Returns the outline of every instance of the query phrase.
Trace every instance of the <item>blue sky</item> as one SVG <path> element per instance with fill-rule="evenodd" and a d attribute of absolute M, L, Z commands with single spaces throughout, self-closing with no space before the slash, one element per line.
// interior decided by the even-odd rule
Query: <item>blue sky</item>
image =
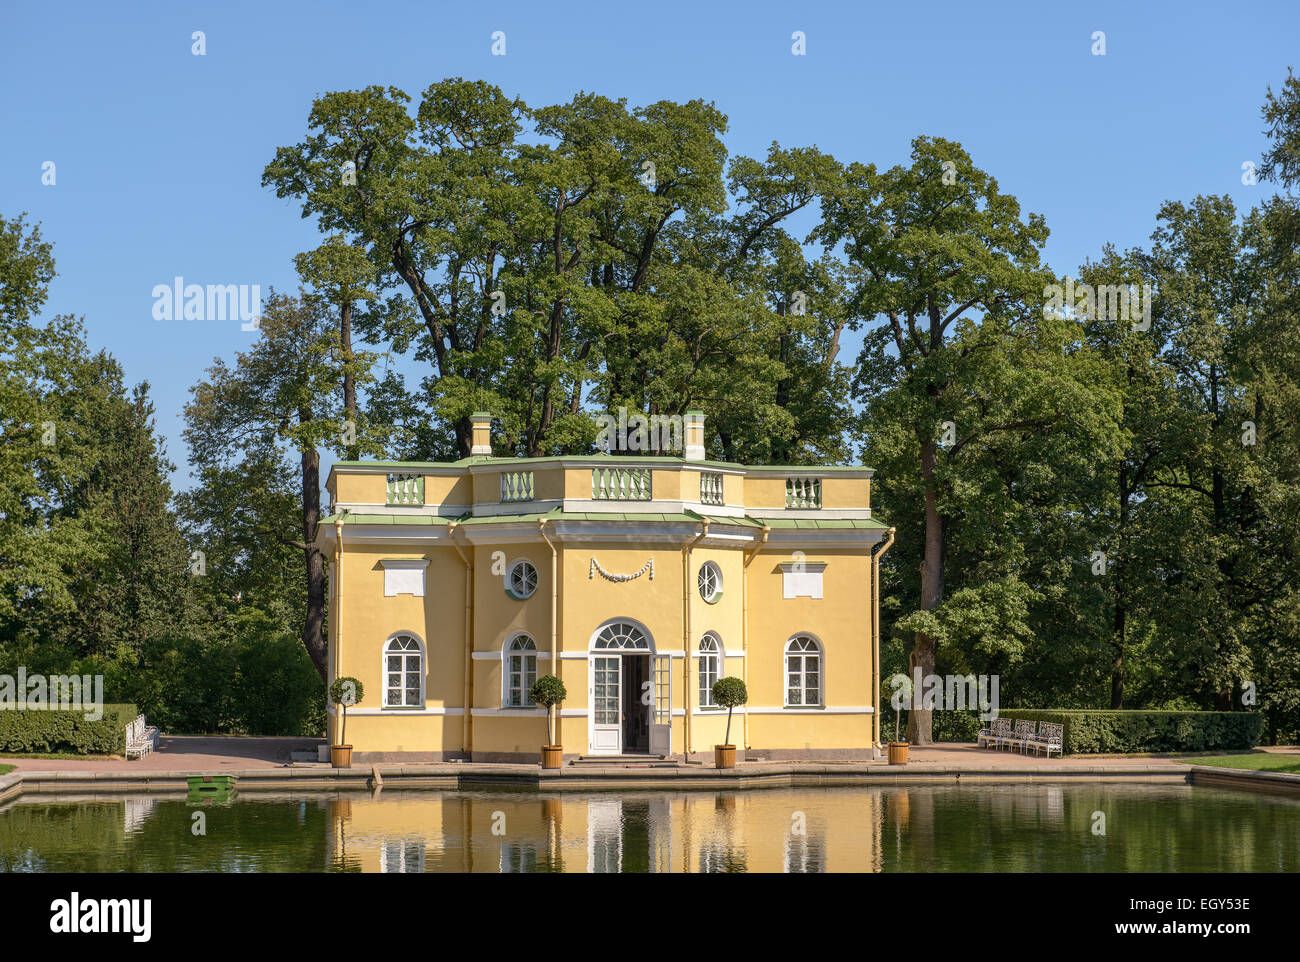
<path fill-rule="evenodd" d="M 643 104 L 662 99 L 710 99 L 730 117 L 729 151 L 760 156 L 773 140 L 883 167 L 906 161 L 911 138 L 923 134 L 958 140 L 1029 211 L 1043 213 L 1052 232 L 1046 259 L 1059 270 L 1071 270 L 1110 241 L 1121 247 L 1146 243 L 1161 201 L 1226 192 L 1243 208 L 1261 202 L 1271 187 L 1242 185 L 1242 167 L 1266 148 L 1259 113 L 1268 86 L 1279 87 L 1289 65 L 1300 67 L 1300 4 L 1291 2 L 1016 4 L 602 2 L 457 4 L 395 0 L 386 4 L 297 2 L 7 4 L 0 42 L 0 72 L 6 93 L 0 106 L 0 214 L 27 211 L 54 243 L 59 270 L 44 312 L 84 315 L 91 346 L 107 348 L 122 362 L 130 381 L 149 380 L 180 488 L 189 485 L 180 414 L 191 386 L 216 354 L 229 358 L 252 342 L 237 322 L 154 321 L 152 289 L 179 274 L 191 283 L 295 286 L 292 257 L 320 241 L 312 223 L 259 184 L 276 146 L 301 140 L 311 102 L 322 92 L 383 83 L 413 95 L 443 77 L 483 78 L 534 106 L 565 101 L 582 89 Z M 491 34 L 506 33 L 506 56 L 493 56 Z M 790 53 L 795 30 L 806 34 L 806 56 Z M 1106 56 L 1092 55 L 1093 32 L 1105 31 Z M 206 55 L 190 53 L 196 30 L 205 33 Z M 44 162 L 55 162 L 55 185 L 42 185 Z"/>

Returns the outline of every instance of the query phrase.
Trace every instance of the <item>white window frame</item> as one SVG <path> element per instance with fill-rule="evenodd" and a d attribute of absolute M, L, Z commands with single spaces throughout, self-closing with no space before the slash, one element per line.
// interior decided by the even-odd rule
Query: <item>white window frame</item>
<path fill-rule="evenodd" d="M 705 561 L 700 567 L 697 573 L 697 589 L 702 600 L 709 604 L 716 604 L 722 597 L 724 585 L 722 572 L 720 566 L 714 561 Z M 712 579 L 713 591 L 709 594 L 705 593 L 707 579 Z"/>
<path fill-rule="evenodd" d="M 619 617 L 602 624 L 592 637 L 589 647 L 589 651 L 598 652 L 619 653 L 625 651 L 640 653 L 654 653 L 654 647 L 644 626 L 630 618 Z M 613 641 L 618 637 L 634 642 L 632 644 L 600 645 L 600 641 Z"/>
<path fill-rule="evenodd" d="M 502 646 L 502 707 L 520 709 L 536 708 L 536 705 L 528 701 L 528 691 L 532 688 L 528 681 L 527 661 L 532 660 L 532 675 L 534 682 L 538 676 L 538 653 L 535 640 L 527 632 L 517 632 L 508 637 Z M 512 697 L 514 690 L 512 683 L 513 672 L 510 661 L 515 657 L 522 658 L 521 673 L 522 688 L 517 704 Z M 525 642 L 532 647 L 515 649 L 515 643 Z"/>
<path fill-rule="evenodd" d="M 825 685 L 826 681 L 824 647 L 817 637 L 804 631 L 791 637 L 784 646 L 783 657 L 783 674 L 784 678 L 783 699 L 784 708 L 820 708 L 825 706 Z M 808 687 L 806 681 L 808 672 L 806 659 L 811 656 L 815 656 L 817 681 L 815 703 L 807 701 Z M 802 702 L 793 703 L 789 700 L 791 688 L 797 688 L 801 695 Z M 796 673 L 791 671 L 791 657 L 801 658 L 799 671 Z M 792 684 L 797 674 L 800 685 Z M 804 642 L 811 643 L 811 648 L 802 647 Z M 797 643 L 800 647 L 794 648 Z"/>
<path fill-rule="evenodd" d="M 505 589 L 507 594 L 515 600 L 522 601 L 532 597 L 540 586 L 540 569 L 529 558 L 520 558 L 511 562 L 507 568 L 505 579 Z M 514 590 L 513 583 L 515 570 L 523 565 L 527 565 L 532 569 L 534 584 L 531 590 L 526 594 L 520 594 Z"/>
<path fill-rule="evenodd" d="M 702 636 L 697 647 L 698 657 L 697 673 L 699 680 L 699 706 L 702 711 L 721 710 L 713 703 L 711 690 L 712 684 L 722 677 L 725 655 L 725 650 L 719 637 L 715 632 L 709 631 Z M 711 674 L 713 680 L 706 685 L 706 679 Z M 711 668 L 705 667 L 711 664 Z"/>
<path fill-rule="evenodd" d="M 424 709 L 426 701 L 427 652 L 423 640 L 414 632 L 404 630 L 392 633 L 381 647 L 381 708 L 394 711 Z M 403 659 L 403 666 L 400 673 L 404 683 L 409 672 L 406 666 L 406 658 L 413 653 L 411 649 L 402 649 L 390 653 L 389 646 L 400 638 L 409 638 L 416 642 L 419 661 L 418 675 L 419 681 L 419 695 L 417 704 L 411 705 L 405 703 L 405 692 L 410 686 L 403 684 L 400 689 L 402 693 L 402 703 L 397 705 L 389 704 L 389 679 L 388 658 L 390 654 L 400 655 Z"/>

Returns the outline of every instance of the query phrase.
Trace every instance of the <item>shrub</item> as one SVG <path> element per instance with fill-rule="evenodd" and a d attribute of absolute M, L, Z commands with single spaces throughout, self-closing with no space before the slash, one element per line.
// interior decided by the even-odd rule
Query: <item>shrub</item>
<path fill-rule="evenodd" d="M 932 737 L 934 742 L 976 742 L 980 727 L 984 727 L 989 723 L 980 721 L 978 713 L 973 711 L 947 710 L 933 712 Z"/>
<path fill-rule="evenodd" d="M 126 728 L 139 714 L 134 704 L 104 704 L 102 717 L 95 721 L 86 720 L 84 710 L 0 710 L 0 751 L 16 753 L 33 753 L 42 754 L 64 752 L 86 755 L 95 754 L 121 754 L 125 752 Z"/>
<path fill-rule="evenodd" d="M 1063 742 L 1064 752 L 1077 754 L 1108 753 L 1230 751 L 1251 749 L 1258 742 L 1263 724 L 1262 715 L 1245 712 L 1066 710 L 1006 709 L 1000 712 L 1001 717 L 1061 723 L 1064 727 Z"/>
<path fill-rule="evenodd" d="M 263 636 L 240 638 L 238 645 L 239 684 L 234 694 L 234 708 L 242 730 L 251 735 L 319 735 L 324 729 L 325 685 L 300 640 L 292 636 L 279 633 L 268 633 Z"/>

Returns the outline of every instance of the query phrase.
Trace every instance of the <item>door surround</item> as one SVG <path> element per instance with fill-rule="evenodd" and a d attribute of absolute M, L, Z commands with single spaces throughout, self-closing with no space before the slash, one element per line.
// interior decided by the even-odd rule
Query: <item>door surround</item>
<path fill-rule="evenodd" d="M 643 623 L 631 617 L 617 616 L 604 621 L 595 628 L 589 639 L 587 658 L 588 698 L 588 753 L 592 755 L 613 755 L 623 753 L 622 696 L 627 675 L 623 661 L 625 656 L 649 657 L 649 664 L 652 678 L 656 649 L 653 635 Z M 597 723 L 598 709 L 596 702 L 596 670 L 598 658 L 618 658 L 618 693 L 614 696 L 613 703 L 620 719 L 616 726 Z M 617 730 L 617 748 L 610 747 L 615 727 Z"/>

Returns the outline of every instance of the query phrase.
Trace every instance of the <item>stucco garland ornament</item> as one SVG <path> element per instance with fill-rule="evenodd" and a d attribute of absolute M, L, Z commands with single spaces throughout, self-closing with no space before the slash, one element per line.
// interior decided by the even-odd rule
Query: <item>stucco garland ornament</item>
<path fill-rule="evenodd" d="M 628 574 L 618 574 L 607 572 L 593 556 L 589 566 L 589 579 L 593 578 L 597 572 L 607 580 L 617 583 L 630 582 L 648 571 L 650 580 L 654 580 L 654 562 L 652 557 L 636 572 Z"/>

